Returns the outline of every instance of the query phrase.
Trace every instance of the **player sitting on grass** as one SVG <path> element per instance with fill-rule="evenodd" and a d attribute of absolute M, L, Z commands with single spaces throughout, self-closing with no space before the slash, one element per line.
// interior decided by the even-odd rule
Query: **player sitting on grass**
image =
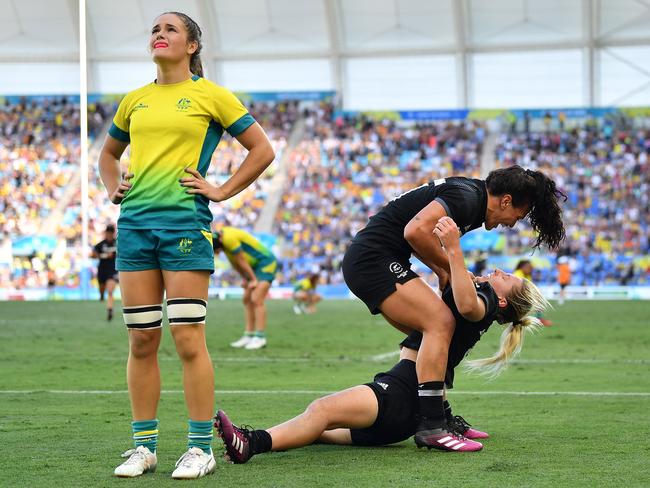
<path fill-rule="evenodd" d="M 319 273 L 312 273 L 300 280 L 295 284 L 292 296 L 294 303 L 293 310 L 295 314 L 308 313 L 316 313 L 316 305 L 322 298 L 320 294 L 316 293 L 316 289 L 319 278 Z"/>
<path fill-rule="evenodd" d="M 379 446 L 403 441 L 415 433 L 418 422 L 418 384 L 415 362 L 422 338 L 421 332 L 413 331 L 402 343 L 400 361 L 390 371 L 376 375 L 373 382 L 347 389 L 316 400 L 300 415 L 284 423 L 266 430 L 252 430 L 235 426 L 223 411 L 217 412 L 215 425 L 225 445 L 227 459 L 234 463 L 244 463 L 256 454 L 302 447 L 317 442 L 350 445 Z M 496 374 L 521 350 L 524 330 L 531 330 L 540 326 L 539 319 L 528 315 L 548 308 L 548 302 L 531 282 L 497 270 L 485 277 L 474 278 L 466 271 L 462 255 L 450 258 L 452 284 L 443 291 L 443 301 L 450 309 L 456 321 L 455 331 L 449 349 L 445 382 L 448 389 L 453 386 L 454 369 L 495 320 L 501 324 L 509 324 L 502 335 L 500 349 L 493 357 L 470 362 L 468 367 Z M 445 405 L 447 429 L 455 435 L 438 438 L 435 444 L 425 446 L 448 451 L 478 451 L 483 445 L 471 438 L 486 438 L 487 434 L 472 429 L 462 418 L 453 416 L 448 401 Z M 456 228 L 443 222 L 436 231 L 446 249 L 456 248 L 459 235 Z M 479 320 L 470 320 L 466 317 L 473 306 L 482 310 Z"/>

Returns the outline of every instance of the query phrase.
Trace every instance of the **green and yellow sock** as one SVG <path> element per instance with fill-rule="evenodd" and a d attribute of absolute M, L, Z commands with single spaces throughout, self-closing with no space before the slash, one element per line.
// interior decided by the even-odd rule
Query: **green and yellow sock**
<path fill-rule="evenodd" d="M 189 427 L 188 436 L 188 448 L 197 447 L 201 449 L 207 454 L 211 454 L 211 444 L 213 437 L 213 421 L 200 421 L 188 420 Z"/>
<path fill-rule="evenodd" d="M 152 453 L 156 453 L 158 433 L 158 427 L 159 421 L 156 419 L 153 420 L 135 421 L 132 422 L 133 439 L 136 447 L 141 446 L 147 447 Z"/>

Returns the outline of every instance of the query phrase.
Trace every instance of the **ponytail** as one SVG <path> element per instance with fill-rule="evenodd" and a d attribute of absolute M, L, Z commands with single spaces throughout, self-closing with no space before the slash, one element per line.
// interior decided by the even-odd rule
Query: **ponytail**
<path fill-rule="evenodd" d="M 500 311 L 496 321 L 502 324 L 508 324 L 501 336 L 499 350 L 491 357 L 467 362 L 466 369 L 488 376 L 494 377 L 501 373 L 507 366 L 509 361 L 520 353 L 523 345 L 524 335 L 527 331 L 531 333 L 540 330 L 542 325 L 539 319 L 527 314 L 534 313 L 540 313 L 550 307 L 550 303 L 546 300 L 538 288 L 530 280 L 523 279 L 523 285 L 512 292 L 507 298 L 508 304 L 503 311 Z"/>
<path fill-rule="evenodd" d="M 466 368 L 471 371 L 478 372 L 487 376 L 494 377 L 501 373 L 507 366 L 510 360 L 518 355 L 522 349 L 525 331 L 534 332 L 541 328 L 541 322 L 536 317 L 525 317 L 521 321 L 508 325 L 504 330 L 501 336 L 499 350 L 492 356 L 488 358 L 467 361 Z"/>
<path fill-rule="evenodd" d="M 191 55 L 190 62 L 190 70 L 193 74 L 202 78 L 204 76 L 203 73 L 202 63 L 198 52 L 196 52 Z"/>
<path fill-rule="evenodd" d="M 555 182 L 550 178 L 539 171 L 526 170 L 526 175 L 533 178 L 536 184 L 535 199 L 532 203 L 529 220 L 534 231 L 538 233 L 537 239 L 532 248 L 538 248 L 544 243 L 551 249 L 557 249 L 565 237 L 565 231 L 562 219 L 562 210 L 559 204 L 559 199 L 567 200 L 567 196 L 557 188 Z"/>

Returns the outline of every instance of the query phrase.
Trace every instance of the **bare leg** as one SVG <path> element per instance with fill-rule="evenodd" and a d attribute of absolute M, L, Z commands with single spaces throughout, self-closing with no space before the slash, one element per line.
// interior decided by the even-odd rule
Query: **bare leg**
<path fill-rule="evenodd" d="M 116 281 L 112 279 L 108 279 L 106 283 L 106 291 L 108 295 L 107 300 L 107 309 L 113 309 L 114 305 L 114 296 L 113 296 L 116 285 Z"/>
<path fill-rule="evenodd" d="M 131 403 L 133 420 L 148 420 L 155 419 L 160 396 L 160 372 L 157 357 L 157 353 L 161 337 L 161 329 L 143 330 L 129 329 L 129 355 L 127 365 L 127 381 Z M 119 272 L 122 285 L 123 302 L 126 307 L 133 306 L 161 304 L 163 296 L 163 289 L 162 276 L 159 270 L 148 270 L 132 272 Z"/>
<path fill-rule="evenodd" d="M 249 288 L 245 288 L 244 291 L 243 299 L 245 318 L 245 332 L 249 333 L 253 333 L 255 329 L 255 308 L 251 298 L 252 296 L 252 292 Z"/>
<path fill-rule="evenodd" d="M 322 443 L 342 445 L 351 445 L 352 443 L 351 431 L 347 428 L 340 428 L 326 431 L 319 437 L 318 442 Z"/>
<path fill-rule="evenodd" d="M 439 296 L 421 279 L 413 279 L 403 285 L 398 284 L 396 292 L 383 301 L 380 307 L 382 314 L 390 320 L 391 324 L 398 323 L 401 331 L 405 327 L 421 331 L 423 335 L 422 343 L 417 357 L 416 368 L 419 382 L 442 381 L 445 375 L 449 345 L 455 328 L 455 323 L 452 313 Z"/>
<path fill-rule="evenodd" d="M 251 302 L 254 312 L 254 318 L 255 330 L 258 332 L 264 332 L 266 327 L 266 315 L 265 300 L 271 285 L 271 283 L 267 281 L 259 281 L 257 285 L 251 294 Z"/>
<path fill-rule="evenodd" d="M 375 422 L 378 412 L 378 405 L 376 395 L 368 386 L 360 385 L 313 401 L 302 414 L 280 425 L 267 429 L 272 438 L 272 450 L 286 450 L 306 446 L 320 439 L 325 431 L 343 428 L 363 428 L 371 426 Z"/>
<path fill-rule="evenodd" d="M 207 348 L 205 338 L 205 325 L 201 324 L 186 325 L 180 324 L 171 327 L 172 335 L 174 339 L 177 352 L 183 364 L 183 378 L 185 397 L 190 419 L 197 421 L 207 421 L 212 419 L 214 404 L 214 369 Z M 205 271 L 163 271 L 164 280 L 168 298 L 197 298 L 207 300 L 209 273 Z"/>

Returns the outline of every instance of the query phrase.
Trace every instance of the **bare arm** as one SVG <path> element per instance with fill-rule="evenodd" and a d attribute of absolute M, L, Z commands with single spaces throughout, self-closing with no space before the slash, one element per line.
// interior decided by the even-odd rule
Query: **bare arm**
<path fill-rule="evenodd" d="M 250 282 L 256 281 L 256 277 L 254 271 L 246 260 L 243 252 L 240 252 L 232 256 L 228 255 L 228 258 L 232 265 L 244 279 Z"/>
<path fill-rule="evenodd" d="M 449 217 L 443 217 L 437 223 L 434 231 L 444 246 L 449 258 L 452 291 L 455 303 L 461 315 L 466 319 L 475 322 L 481 320 L 485 315 L 485 304 L 477 295 L 475 286 L 472 278 L 472 274 L 468 272 L 465 266 L 463 254 L 460 245 L 460 232 L 454 221 Z"/>
<path fill-rule="evenodd" d="M 275 156 L 273 149 L 264 131 L 258 123 L 254 123 L 236 137 L 239 143 L 249 151 L 244 160 L 235 173 L 222 185 L 218 187 L 207 182 L 197 170 L 188 167 L 184 170 L 191 175 L 180 180 L 181 185 L 188 188 L 187 193 L 192 194 L 200 194 L 215 202 L 226 200 L 239 193 L 257 179 L 273 160 Z"/>
<path fill-rule="evenodd" d="M 100 176 L 112 203 L 119 204 L 131 187 L 129 180 L 133 177 L 133 174 L 127 174 L 122 178 L 121 170 L 119 161 L 128 144 L 118 140 L 109 135 L 107 135 L 103 146 L 101 150 L 98 163 Z"/>
<path fill-rule="evenodd" d="M 443 250 L 439 240 L 433 234 L 434 229 L 439 219 L 446 216 L 444 208 L 438 202 L 434 201 L 430 203 L 414 216 L 405 227 L 404 232 L 404 237 L 415 251 L 419 259 L 436 273 L 440 269 L 448 273 L 450 269 L 448 259 Z"/>

